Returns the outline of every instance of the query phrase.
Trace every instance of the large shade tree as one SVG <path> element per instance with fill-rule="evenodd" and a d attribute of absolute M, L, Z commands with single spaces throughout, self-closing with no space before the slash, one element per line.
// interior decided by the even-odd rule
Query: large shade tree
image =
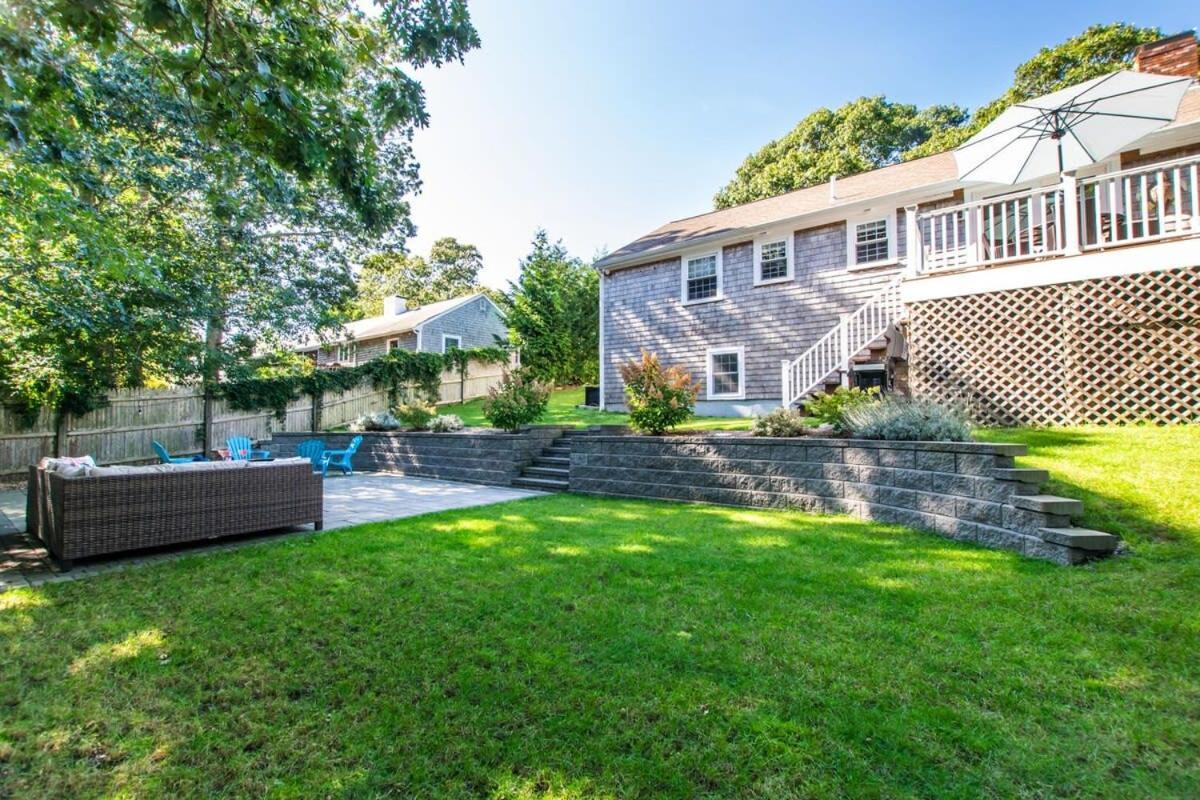
<path fill-rule="evenodd" d="M 365 258 L 356 278 L 357 291 L 348 316 L 357 318 L 381 315 L 385 296 L 397 296 L 405 298 L 411 306 L 423 305 L 460 296 L 480 290 L 479 273 L 482 268 L 482 256 L 474 245 L 463 243 L 452 237 L 445 237 L 434 241 L 428 258 L 398 250 L 375 253 Z"/>
<path fill-rule="evenodd" d="M 349 266 L 368 246 L 397 245 L 412 231 L 404 198 L 418 187 L 410 134 L 427 121 L 421 88 L 407 71 L 460 58 L 479 43 L 462 0 L 390 0 L 369 16 L 349 0 L 181 0 L 130 4 L 114 0 L 0 0 L 0 181 L 0 399 L 14 405 L 50 404 L 69 411 L 87 407 L 108 387 L 138 384 L 151 374 L 167 377 L 212 376 L 233 354 L 248 352 L 247 339 L 280 339 L 332 323 L 353 289 Z"/>
<path fill-rule="evenodd" d="M 1118 23 L 1094 26 L 1060 44 L 1044 49 L 1016 69 L 1013 83 L 1002 96 L 969 114 L 956 105 L 935 105 L 922 109 L 876 97 L 862 97 L 833 110 L 821 108 L 801 120 L 792 131 L 745 158 L 732 180 L 715 195 L 714 205 L 720 209 L 827 182 L 831 176 L 846 176 L 947 150 L 959 145 L 1014 103 L 1034 97 L 1128 66 L 1138 45 L 1161 38 L 1161 30 Z"/>

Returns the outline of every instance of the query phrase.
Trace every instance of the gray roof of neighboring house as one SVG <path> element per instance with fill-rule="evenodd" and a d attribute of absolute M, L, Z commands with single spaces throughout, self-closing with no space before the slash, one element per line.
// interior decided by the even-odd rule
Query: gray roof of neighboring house
<path fill-rule="evenodd" d="M 419 326 L 433 318 L 466 304 L 479 297 L 488 297 L 482 292 L 477 292 L 472 294 L 437 302 L 411 309 L 399 314 L 390 316 L 384 315 L 357 320 L 342 325 L 346 334 L 335 339 L 332 343 L 343 342 L 352 340 L 361 341 L 397 335 L 416 330 Z M 321 347 L 322 343 L 309 339 L 297 345 L 298 350 L 311 350 Z"/>
<path fill-rule="evenodd" d="M 611 253 L 596 263 L 598 269 L 645 263 L 657 257 L 667 258 L 691 245 L 730 236 L 798 217 L 825 211 L 855 203 L 934 186 L 954 183 L 957 179 L 957 167 L 952 150 L 835 180 L 837 198 L 831 197 L 829 182 L 737 206 L 669 222 Z M 1200 87 L 1194 85 L 1183 97 L 1175 120 L 1167 129 L 1200 121 Z"/>

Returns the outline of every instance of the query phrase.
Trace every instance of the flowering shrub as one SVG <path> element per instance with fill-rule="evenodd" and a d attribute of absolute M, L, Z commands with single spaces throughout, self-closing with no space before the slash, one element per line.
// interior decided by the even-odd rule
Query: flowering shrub
<path fill-rule="evenodd" d="M 400 405 L 395 412 L 396 416 L 405 428 L 417 431 L 426 430 L 431 421 L 437 414 L 436 407 L 430 404 L 417 402 Z"/>
<path fill-rule="evenodd" d="M 855 436 L 862 438 L 898 441 L 969 441 L 971 437 L 971 427 L 965 415 L 961 410 L 928 401 L 889 397 L 880 402 L 861 405 L 847 411 L 845 421 Z"/>
<path fill-rule="evenodd" d="M 803 402 L 803 406 L 806 413 L 820 423 L 833 425 L 835 431 L 842 432 L 846 430 L 845 415 L 850 410 L 875 401 L 879 396 L 879 389 L 874 387 L 864 390 L 857 387 L 839 387 L 832 393 L 820 393 Z"/>
<path fill-rule="evenodd" d="M 799 410 L 781 407 L 777 408 L 762 416 L 756 418 L 753 428 L 754 436 L 775 437 L 796 437 L 804 435 L 807 431 L 817 426 L 817 421 L 803 415 Z"/>
<path fill-rule="evenodd" d="M 514 433 L 522 426 L 534 422 L 544 414 L 548 404 L 550 393 L 549 386 L 538 381 L 518 368 L 510 372 L 506 372 L 498 385 L 491 388 L 482 405 L 483 414 L 493 426 Z"/>
<path fill-rule="evenodd" d="M 391 431 L 399 429 L 403 423 L 387 410 L 364 415 L 352 422 L 349 427 L 352 432 L 373 431 Z"/>
<path fill-rule="evenodd" d="M 433 432 L 441 433 L 458 431 L 463 429 L 464 425 L 463 420 L 458 416 L 453 414 L 437 415 L 429 422 L 428 429 Z"/>
<path fill-rule="evenodd" d="M 640 432 L 658 435 L 683 423 L 693 415 L 695 401 L 699 391 L 699 386 L 686 371 L 677 366 L 663 368 L 656 354 L 642 350 L 641 357 L 621 366 L 620 371 L 624 382 L 631 426 Z"/>

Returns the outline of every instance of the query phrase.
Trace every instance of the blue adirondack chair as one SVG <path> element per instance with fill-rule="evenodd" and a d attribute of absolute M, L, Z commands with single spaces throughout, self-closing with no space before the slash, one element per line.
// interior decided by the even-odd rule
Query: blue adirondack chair
<path fill-rule="evenodd" d="M 182 457 L 171 457 L 163 444 L 157 441 L 152 441 L 152 449 L 163 464 L 169 464 L 190 463 L 194 461 L 204 460 L 202 456 Z"/>
<path fill-rule="evenodd" d="M 313 465 L 315 472 L 322 472 L 322 467 L 326 450 L 324 441 L 317 439 L 309 439 L 303 441 L 297 445 L 297 455 L 301 457 L 308 458 Z"/>
<path fill-rule="evenodd" d="M 322 456 L 321 475 L 326 476 L 330 466 L 338 467 L 345 475 L 353 474 L 352 459 L 362 441 L 363 437 L 359 435 L 353 438 L 347 448 L 342 450 L 326 450 Z"/>
<path fill-rule="evenodd" d="M 265 450 L 257 450 L 253 449 L 252 442 L 248 437 L 240 436 L 235 436 L 227 438 L 227 446 L 229 450 L 229 459 L 235 461 L 257 459 L 264 459 L 269 457 L 269 451 Z"/>

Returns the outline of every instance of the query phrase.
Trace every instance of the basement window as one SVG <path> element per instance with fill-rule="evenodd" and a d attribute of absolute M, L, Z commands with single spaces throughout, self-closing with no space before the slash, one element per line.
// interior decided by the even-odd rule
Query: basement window
<path fill-rule="evenodd" d="M 710 348 L 707 354 L 707 399 L 739 399 L 744 397 L 744 346 L 723 348 Z"/>

